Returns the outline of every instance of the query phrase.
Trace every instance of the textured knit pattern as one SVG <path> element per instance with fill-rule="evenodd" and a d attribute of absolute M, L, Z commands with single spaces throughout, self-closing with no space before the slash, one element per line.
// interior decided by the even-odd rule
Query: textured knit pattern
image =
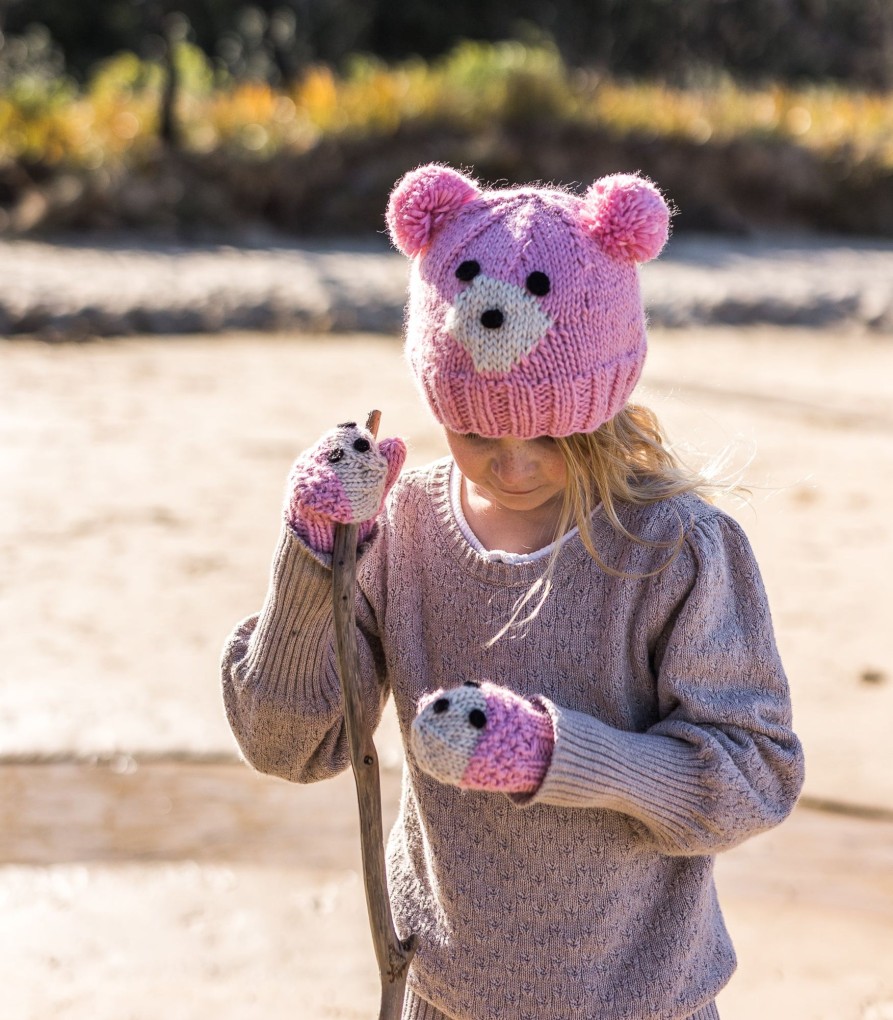
<path fill-rule="evenodd" d="M 417 996 L 412 991 L 408 990 L 405 1001 L 401 1020 L 454 1020 L 446 1014 Z M 710 1003 L 691 1016 L 687 1020 L 719 1020 L 719 1014 L 714 1003 Z M 598 1016 L 586 1020 L 600 1020 Z"/>
<path fill-rule="evenodd" d="M 359 523 L 358 542 L 365 542 L 374 528 L 374 519 L 382 510 L 387 493 L 398 475 L 406 456 L 406 446 L 401 439 L 386 439 L 377 445 L 370 433 L 353 423 L 345 423 L 326 433 L 318 442 L 295 460 L 288 479 L 284 516 L 293 531 L 318 553 L 330 553 L 333 547 L 335 523 Z"/>
<path fill-rule="evenodd" d="M 615 577 L 599 569 L 576 536 L 564 544 L 555 566 L 552 590 L 534 621 L 487 648 L 544 565 L 488 563 L 465 542 L 450 509 L 448 460 L 424 472 L 403 473 L 359 565 L 357 608 L 361 694 L 368 717 L 377 721 L 390 692 L 406 745 L 420 699 L 431 692 L 487 677 L 546 708 L 556 734 L 549 768 L 533 796 L 460 790 L 425 775 L 408 746 L 400 813 L 388 843 L 389 886 L 398 933 L 419 938 L 408 982 L 416 993 L 455 1020 L 682 1020 L 713 1001 L 734 970 L 734 954 L 714 892 L 712 855 L 780 822 L 792 808 L 802 782 L 802 753 L 791 727 L 788 691 L 758 570 L 741 528 L 722 512 L 689 495 L 620 513 L 626 528 L 651 542 L 673 543 L 686 528 L 681 550 L 670 566 L 654 577 Z M 329 778 L 350 766 L 333 642 L 330 573 L 287 528 L 277 549 L 263 610 L 238 625 L 224 653 L 223 680 L 228 719 L 247 759 L 262 771 L 303 783 Z M 667 559 L 667 548 L 630 543 L 598 512 L 593 519 L 594 542 L 608 564 L 630 575 L 646 575 Z"/>
<path fill-rule="evenodd" d="M 401 1020 L 451 1020 L 446 1014 L 417 996 L 411 990 L 407 990 Z"/>
<path fill-rule="evenodd" d="M 581 197 L 563 191 L 532 187 L 482 192 L 475 182 L 447 167 L 428 165 L 405 175 L 392 192 L 386 217 L 394 244 L 413 259 L 406 329 L 407 354 L 418 383 L 436 418 L 453 431 L 496 437 L 562 436 L 596 429 L 624 406 L 641 372 L 646 350 L 646 330 L 636 265 L 658 255 L 667 238 L 670 211 L 656 187 L 634 174 L 601 178 Z"/>
<path fill-rule="evenodd" d="M 554 743 L 553 723 L 545 709 L 499 686 L 486 682 L 479 684 L 469 682 L 459 688 L 439 691 L 421 700 L 411 733 L 412 751 L 421 769 L 438 780 L 464 788 L 512 793 L 533 793 L 540 784 L 550 761 Z"/>

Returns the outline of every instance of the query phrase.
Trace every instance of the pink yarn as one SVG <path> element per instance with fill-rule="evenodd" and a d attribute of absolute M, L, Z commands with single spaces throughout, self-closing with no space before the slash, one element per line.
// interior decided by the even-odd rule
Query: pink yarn
<path fill-rule="evenodd" d="M 293 517 L 299 517 L 309 511 L 326 518 L 333 522 L 348 523 L 352 522 L 352 506 L 340 479 L 333 473 L 327 471 L 324 463 L 320 464 L 318 460 L 313 459 L 308 462 L 295 462 L 290 477 L 290 485 L 292 496 L 289 506 Z"/>
<path fill-rule="evenodd" d="M 331 552 L 334 546 L 334 529 L 335 525 L 332 519 L 316 512 L 307 507 L 293 504 L 287 517 L 288 522 L 295 534 L 305 542 L 307 546 L 316 551 L 326 553 Z"/>
<path fill-rule="evenodd" d="M 635 262 L 655 256 L 666 240 L 670 212 L 656 188 L 642 178 L 622 174 L 595 183 L 584 198 L 564 191 L 531 187 L 486 192 L 451 168 L 433 165 L 408 173 L 394 189 L 387 215 L 393 243 L 416 259 L 407 309 L 406 351 L 416 379 L 436 418 L 453 431 L 496 437 L 562 436 L 596 429 L 624 406 L 640 375 L 648 342 Z"/>
<path fill-rule="evenodd" d="M 437 229 L 448 214 L 455 211 L 479 193 L 477 185 L 466 177 L 448 167 L 432 164 L 410 172 L 401 179 L 391 193 L 386 218 L 394 242 L 403 253 L 411 257 L 416 255 L 428 244 L 433 231 Z"/>
<path fill-rule="evenodd" d="M 384 439 L 375 450 L 369 433 L 351 424 L 332 430 L 296 460 L 289 476 L 284 514 L 290 527 L 311 549 L 328 554 L 333 548 L 335 523 L 358 523 L 358 542 L 366 541 L 374 529 L 375 519 L 383 508 L 386 496 L 399 474 L 406 456 L 406 446 L 400 438 Z M 366 444 L 362 450 L 355 449 L 353 443 L 358 440 Z M 340 455 L 335 461 L 330 454 L 336 446 Z"/>
<path fill-rule="evenodd" d="M 551 720 L 545 710 L 508 690 L 485 682 L 481 687 L 487 702 L 487 723 L 465 771 L 460 785 L 467 788 L 522 793 L 531 793 L 539 787 L 550 763 L 554 742 L 554 733 Z"/>
<path fill-rule="evenodd" d="M 334 535 L 335 523 L 333 519 L 317 513 L 306 507 L 302 507 L 298 513 L 289 515 L 289 523 L 296 535 L 304 541 L 309 547 L 318 552 L 328 553 L 334 549 Z M 375 527 L 375 519 L 359 523 L 357 534 L 357 544 L 362 544 L 368 540 Z"/>
<path fill-rule="evenodd" d="M 464 788 L 514 793 L 531 793 L 539 787 L 550 763 L 554 744 L 553 725 L 544 708 L 505 688 L 486 681 L 482 683 L 467 683 L 451 690 L 441 690 L 420 699 L 416 718 L 411 727 L 410 744 L 415 762 L 421 769 L 440 781 Z"/>
<path fill-rule="evenodd" d="M 653 183 L 634 175 L 617 174 L 597 180 L 587 191 L 581 213 L 581 221 L 600 241 L 604 249 L 616 257 L 644 263 L 658 256 L 666 241 L 669 227 L 669 209 Z"/>

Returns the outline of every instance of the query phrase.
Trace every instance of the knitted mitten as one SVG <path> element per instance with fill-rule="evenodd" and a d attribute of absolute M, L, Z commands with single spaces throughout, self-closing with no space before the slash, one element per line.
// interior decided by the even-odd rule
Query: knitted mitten
<path fill-rule="evenodd" d="M 553 724 L 545 709 L 505 688 L 486 681 L 480 684 L 469 682 L 458 688 L 438 691 L 422 699 L 411 732 L 411 747 L 420 767 L 439 781 L 464 788 L 512 793 L 533 793 L 539 786 L 550 763 L 554 742 Z"/>
<path fill-rule="evenodd" d="M 398 438 L 375 441 L 370 432 L 351 422 L 342 424 L 324 434 L 316 444 L 298 457 L 289 474 L 284 510 L 285 519 L 294 532 L 310 547 L 319 553 L 329 553 L 333 550 L 335 524 L 359 523 L 358 542 L 363 543 L 373 531 L 376 516 L 381 512 L 387 494 L 399 474 L 406 456 L 406 445 Z"/>

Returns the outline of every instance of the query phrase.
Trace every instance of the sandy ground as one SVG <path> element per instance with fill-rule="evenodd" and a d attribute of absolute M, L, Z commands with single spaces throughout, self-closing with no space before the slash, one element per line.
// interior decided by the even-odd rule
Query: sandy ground
<path fill-rule="evenodd" d="M 255 775 L 237 763 L 218 694 L 217 659 L 226 632 L 262 600 L 290 460 L 330 424 L 379 406 L 383 433 L 407 436 L 414 464 L 443 452 L 442 438 L 419 405 L 394 338 L 356 334 L 344 336 L 232 335 L 51 345 L 25 340 L 0 346 L 0 615 L 0 774 L 4 788 L 0 861 L 2 1015 L 19 1020 L 112 1020 L 372 1017 L 376 988 L 358 868 L 350 777 L 303 789 Z M 893 757 L 888 736 L 893 700 L 889 631 L 893 550 L 886 479 L 893 449 L 893 347 L 881 338 L 851 333 L 713 329 L 652 333 L 652 354 L 639 397 L 658 408 L 672 437 L 706 459 L 723 451 L 751 488 L 749 503 L 727 505 L 749 532 L 764 571 L 808 759 L 807 796 L 788 824 L 719 859 L 720 891 L 741 958 L 740 972 L 721 999 L 724 1020 L 797 1016 L 803 1020 L 892 1020 L 893 1011 Z M 392 815 L 401 754 L 390 717 L 379 733 L 387 816 Z"/>

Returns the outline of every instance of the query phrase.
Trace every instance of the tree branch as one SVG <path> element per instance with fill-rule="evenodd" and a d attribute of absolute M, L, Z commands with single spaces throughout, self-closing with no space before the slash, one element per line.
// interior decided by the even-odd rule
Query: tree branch
<path fill-rule="evenodd" d="M 358 800 L 364 880 L 370 923 L 382 988 L 379 1020 L 401 1020 L 407 974 L 415 950 L 413 937 L 404 942 L 399 939 L 394 928 L 386 879 L 378 757 L 359 691 L 355 609 L 357 525 L 336 525 L 333 554 L 333 606 L 338 662 L 343 697 L 344 715 Z M 380 413 L 372 410 L 367 421 L 367 428 L 376 436 Z"/>

